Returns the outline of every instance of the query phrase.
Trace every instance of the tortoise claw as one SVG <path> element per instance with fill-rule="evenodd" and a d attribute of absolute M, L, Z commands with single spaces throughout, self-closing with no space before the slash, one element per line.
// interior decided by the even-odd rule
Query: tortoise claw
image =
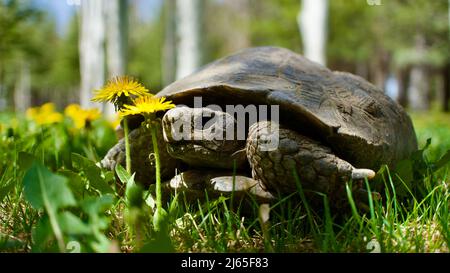
<path fill-rule="evenodd" d="M 354 169 L 352 172 L 352 179 L 355 180 L 360 180 L 365 178 L 370 179 L 374 178 L 375 177 L 375 173 L 373 170 L 369 169 Z"/>

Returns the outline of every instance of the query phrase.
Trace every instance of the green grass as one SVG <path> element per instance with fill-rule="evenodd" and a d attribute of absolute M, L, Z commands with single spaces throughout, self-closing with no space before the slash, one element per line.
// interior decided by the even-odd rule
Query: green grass
<path fill-rule="evenodd" d="M 425 115 L 417 114 L 412 115 L 421 148 L 425 147 L 427 138 L 432 138 L 430 146 L 413 160 L 406 162 L 403 170 L 381 170 L 377 180 L 365 184 L 367 190 L 381 190 L 383 201 L 369 199 L 369 205 L 366 211 L 357 210 L 351 192 L 347 191 L 349 199 L 349 210 L 345 216 L 336 216 L 333 212 L 327 198 L 323 195 L 324 209 L 318 211 L 311 208 L 298 180 L 299 192 L 285 197 L 268 209 L 259 207 L 255 204 L 246 210 L 224 198 L 193 204 L 187 204 L 181 194 L 164 205 L 169 214 L 164 227 L 159 233 L 153 229 L 154 200 L 145 198 L 147 191 L 134 183 L 131 178 L 123 174 L 119 183 L 114 180 L 114 173 L 100 169 L 94 165 L 116 141 L 113 129 L 103 120 L 95 121 L 91 130 L 72 131 L 70 121 L 66 120 L 61 124 L 41 127 L 11 114 L 0 114 L 0 252 L 29 252 L 72 251 L 79 246 L 83 252 L 119 251 L 124 252 L 152 251 L 203 252 L 449 252 L 450 239 L 449 222 L 449 163 L 437 170 L 439 160 L 450 148 L 450 115 L 434 113 Z M 55 189 L 66 194 L 63 201 L 51 192 Z M 122 186 L 127 187 L 125 196 L 119 195 L 117 189 Z M 61 236 L 55 230 L 55 224 L 59 227 Z M 40 182 L 42 187 L 35 186 L 36 181 Z"/>

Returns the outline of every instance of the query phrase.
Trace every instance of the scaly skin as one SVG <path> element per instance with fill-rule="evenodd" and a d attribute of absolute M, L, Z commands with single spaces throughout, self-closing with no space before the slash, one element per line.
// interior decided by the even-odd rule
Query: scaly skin
<path fill-rule="evenodd" d="M 375 174 L 369 170 L 363 169 L 356 169 L 349 163 L 333 154 L 331 149 L 316 141 L 285 128 L 279 128 L 278 132 L 279 136 L 279 141 L 278 148 L 274 150 L 266 151 L 262 148 L 266 143 L 265 139 L 270 138 L 275 132 L 269 130 L 271 123 L 270 121 L 264 121 L 255 124 L 250 127 L 246 148 L 247 155 L 252 171 L 253 178 L 260 181 L 265 188 L 269 191 L 285 195 L 297 191 L 293 170 L 296 171 L 303 189 L 308 197 L 316 199 L 311 192 L 318 192 L 327 194 L 333 206 L 346 199 L 345 185 L 351 178 L 364 173 L 368 178 Z M 316 201 L 321 202 L 322 197 Z"/>

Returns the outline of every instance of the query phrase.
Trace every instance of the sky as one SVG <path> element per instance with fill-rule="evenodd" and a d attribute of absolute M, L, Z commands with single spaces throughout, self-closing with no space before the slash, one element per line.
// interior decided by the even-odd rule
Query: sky
<path fill-rule="evenodd" d="M 72 16 L 73 16 L 77 9 L 81 0 L 31 0 L 33 5 L 37 7 L 42 10 L 46 11 L 56 20 L 58 33 L 63 33 L 65 30 Z M 137 5 L 137 9 L 138 15 L 141 19 L 146 21 L 154 18 L 157 14 L 162 3 L 162 0 L 128 0 L 132 4 Z"/>

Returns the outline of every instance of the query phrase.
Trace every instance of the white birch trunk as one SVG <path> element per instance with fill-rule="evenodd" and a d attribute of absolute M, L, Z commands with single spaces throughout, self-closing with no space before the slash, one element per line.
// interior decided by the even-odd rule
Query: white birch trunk
<path fill-rule="evenodd" d="M 200 65 L 201 52 L 200 47 L 201 7 L 201 0 L 176 0 L 177 30 L 178 41 L 177 50 L 177 64 L 176 79 L 182 78 L 194 72 Z"/>
<path fill-rule="evenodd" d="M 429 99 L 428 97 L 429 93 L 429 89 L 428 85 L 429 81 L 428 76 L 426 69 L 422 64 L 418 63 L 413 66 L 410 73 L 410 85 L 408 91 L 409 105 L 411 109 L 416 110 L 427 110 L 429 107 Z M 423 36 L 419 35 L 416 37 L 415 48 L 416 54 L 419 56 L 418 59 L 425 54 L 425 41 Z"/>
<path fill-rule="evenodd" d="M 106 14 L 106 52 L 107 60 L 108 78 L 112 78 L 116 76 L 123 76 L 126 72 L 126 53 L 127 31 L 127 0 L 103 0 Z M 115 118 L 115 112 L 114 105 L 110 103 L 107 103 L 103 110 L 105 117 L 111 120 Z"/>
<path fill-rule="evenodd" d="M 297 20 L 303 41 L 304 55 L 306 58 L 326 66 L 326 48 L 327 32 L 328 0 L 302 0 L 302 7 L 297 17 Z"/>
<path fill-rule="evenodd" d="M 31 81 L 29 64 L 24 61 L 22 61 L 20 65 L 20 70 L 18 78 L 16 84 L 14 92 L 14 96 L 15 112 L 23 112 L 31 106 Z"/>
<path fill-rule="evenodd" d="M 102 87 L 104 83 L 105 71 L 105 54 L 104 45 L 105 41 L 104 10 L 104 2 L 100 0 L 81 0 L 80 17 L 80 43 L 79 41 L 81 82 L 80 93 L 80 103 L 82 107 L 94 107 L 102 108 L 101 104 L 91 102 L 93 91 Z"/>
<path fill-rule="evenodd" d="M 419 66 L 416 66 L 411 69 L 410 80 L 410 86 L 408 91 L 409 95 L 409 105 L 411 109 L 416 110 L 428 110 L 428 100 L 427 96 L 428 86 L 427 87 L 428 81 L 427 76 L 423 68 Z"/>
<path fill-rule="evenodd" d="M 250 0 L 228 0 L 223 3 L 227 5 L 232 12 L 232 16 L 226 17 L 226 19 L 231 21 L 223 22 L 230 27 L 228 27 L 227 37 L 233 37 L 232 39 L 228 39 L 225 41 L 226 51 L 229 52 L 234 52 L 248 47 L 251 45 L 250 36 Z"/>

